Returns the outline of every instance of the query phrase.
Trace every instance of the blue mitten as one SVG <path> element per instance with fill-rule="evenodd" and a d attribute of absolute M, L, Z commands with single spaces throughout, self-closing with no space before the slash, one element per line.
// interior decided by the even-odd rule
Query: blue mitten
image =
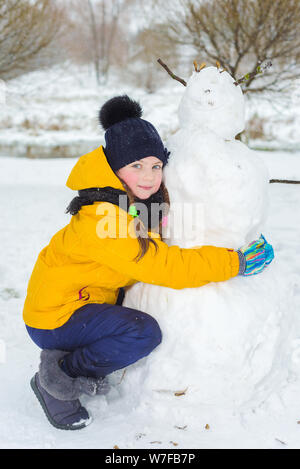
<path fill-rule="evenodd" d="M 266 260 L 265 264 L 268 265 L 271 263 L 274 258 L 274 251 L 272 246 L 268 243 L 267 242 L 263 235 L 261 233 L 261 239 L 262 237 L 265 242 L 265 244 L 264 249 L 265 247 Z"/>
<path fill-rule="evenodd" d="M 267 242 L 263 235 L 261 235 L 260 238 L 241 248 L 237 251 L 239 256 L 240 261 L 240 265 L 239 274 L 245 276 L 254 275 L 260 273 L 266 266 L 266 265 L 270 264 L 274 257 L 274 252 L 272 246 L 269 244 Z"/>

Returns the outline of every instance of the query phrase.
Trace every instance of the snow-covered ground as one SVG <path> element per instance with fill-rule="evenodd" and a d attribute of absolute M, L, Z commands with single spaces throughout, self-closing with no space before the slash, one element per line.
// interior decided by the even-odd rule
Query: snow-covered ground
<path fill-rule="evenodd" d="M 39 350 L 28 337 L 22 319 L 22 311 L 28 280 L 38 253 L 49 241 L 53 234 L 69 221 L 69 216 L 63 213 L 74 193 L 65 187 L 66 179 L 76 159 L 30 159 L 2 157 L 0 161 L 0 192 L 3 202 L 1 210 L 0 307 L 0 448 L 113 448 L 116 444 L 119 448 L 130 449 L 148 448 L 155 449 L 216 448 L 300 448 L 300 338 L 300 274 L 299 251 L 300 227 L 300 185 L 269 184 L 271 204 L 265 235 L 274 247 L 283 282 L 290 285 L 293 300 L 290 306 L 290 316 L 294 317 L 291 344 L 291 363 L 288 376 L 263 404 L 256 408 L 242 412 L 233 411 L 228 408 L 217 409 L 199 402 L 196 407 L 189 394 L 175 396 L 171 393 L 148 393 L 142 403 L 136 403 L 126 392 L 126 380 L 130 379 L 130 373 L 115 375 L 115 381 L 121 380 L 106 397 L 88 398 L 81 399 L 93 416 L 93 423 L 83 430 L 76 432 L 63 432 L 50 426 L 29 386 L 30 379 L 37 369 L 39 358 Z M 300 153 L 278 152 L 257 152 L 269 168 L 271 178 L 300 179 Z M 285 364 L 278 363 L 278 368 Z"/>

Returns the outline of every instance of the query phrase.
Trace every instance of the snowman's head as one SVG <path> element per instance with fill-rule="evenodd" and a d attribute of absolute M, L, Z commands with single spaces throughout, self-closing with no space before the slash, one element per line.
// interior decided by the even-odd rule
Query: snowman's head
<path fill-rule="evenodd" d="M 245 129 L 245 117 L 244 98 L 243 93 L 240 87 L 234 84 L 235 80 L 227 72 L 211 66 L 203 69 L 199 72 L 194 71 L 187 83 L 186 89 L 179 106 L 179 120 L 181 127 L 193 127 L 208 129 L 226 140 L 234 139 L 237 134 Z"/>

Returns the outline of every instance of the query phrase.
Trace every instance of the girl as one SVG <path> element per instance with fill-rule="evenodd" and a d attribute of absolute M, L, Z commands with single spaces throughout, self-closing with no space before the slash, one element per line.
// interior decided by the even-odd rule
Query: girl
<path fill-rule="evenodd" d="M 157 320 L 144 312 L 122 306 L 122 291 L 139 281 L 177 289 L 199 287 L 210 282 L 225 281 L 237 275 L 253 275 L 263 270 L 274 257 L 272 248 L 263 237 L 237 251 L 211 246 L 189 249 L 167 245 L 162 239 L 162 228 L 169 205 L 168 193 L 162 180 L 163 170 L 168 160 L 169 154 L 152 124 L 142 119 L 142 110 L 138 103 L 123 95 L 108 100 L 99 111 L 99 120 L 105 131 L 105 148 L 101 147 L 81 157 L 73 168 L 67 182 L 68 187 L 79 192 L 66 210 L 73 215 L 69 224 L 55 234 L 48 245 L 40 252 L 29 282 L 23 315 L 27 330 L 32 340 L 42 349 L 39 370 L 31 380 L 31 385 L 51 424 L 58 428 L 74 430 L 87 426 L 91 420 L 87 411 L 80 403 L 79 398 L 82 394 L 94 395 L 106 393 L 109 389 L 107 376 L 114 371 L 125 367 L 148 355 L 163 339 Z M 154 220 L 153 208 L 161 205 L 163 209 Z M 146 210 L 136 210 L 142 203 Z"/>

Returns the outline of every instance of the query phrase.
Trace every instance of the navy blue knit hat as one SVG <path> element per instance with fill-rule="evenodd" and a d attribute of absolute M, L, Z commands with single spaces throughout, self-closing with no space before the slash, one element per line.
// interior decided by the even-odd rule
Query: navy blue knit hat
<path fill-rule="evenodd" d="M 105 131 L 105 140 L 106 144 L 104 150 L 107 160 L 114 172 L 123 167 L 133 162 L 149 156 L 155 156 L 163 162 L 164 167 L 167 163 L 170 152 L 165 148 L 161 139 L 155 127 L 149 122 L 141 118 L 142 114 L 142 110 L 139 103 L 130 99 L 126 94 L 122 96 L 117 96 L 107 101 L 101 108 L 99 112 L 99 122 Z"/>

